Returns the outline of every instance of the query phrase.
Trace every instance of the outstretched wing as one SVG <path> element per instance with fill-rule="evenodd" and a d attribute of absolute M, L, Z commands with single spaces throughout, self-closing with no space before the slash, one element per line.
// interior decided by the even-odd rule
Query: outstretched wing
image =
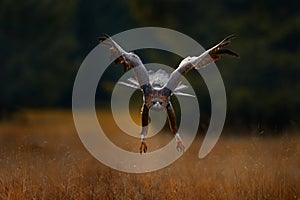
<path fill-rule="evenodd" d="M 165 87 L 166 88 L 172 90 L 170 91 L 174 91 L 183 76 L 189 72 L 191 70 L 195 68 L 197 69 L 202 68 L 215 61 L 220 59 L 222 55 L 228 55 L 239 58 L 238 54 L 228 49 L 224 48 L 225 47 L 229 45 L 231 41 L 230 40 L 236 37 L 234 35 L 230 35 L 220 42 L 220 43 L 206 51 L 199 56 L 188 57 L 182 60 L 177 69 L 171 74 L 169 79 Z"/>
<path fill-rule="evenodd" d="M 111 54 L 110 58 L 117 64 L 121 62 L 124 66 L 124 70 L 132 69 L 134 71 L 135 77 L 138 82 L 141 89 L 143 89 L 145 85 L 149 85 L 149 78 L 148 73 L 140 58 L 135 54 L 131 52 L 127 52 L 118 45 L 112 38 L 107 35 L 104 36 L 99 38 L 100 43 L 102 43 L 108 46 L 110 46 Z"/>

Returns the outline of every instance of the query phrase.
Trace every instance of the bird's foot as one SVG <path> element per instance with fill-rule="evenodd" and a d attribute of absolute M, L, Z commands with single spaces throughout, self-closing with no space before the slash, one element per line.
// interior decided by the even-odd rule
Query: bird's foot
<path fill-rule="evenodd" d="M 140 154 L 144 153 L 142 152 L 146 153 L 147 151 L 147 146 L 145 141 L 142 141 L 140 147 Z"/>
<path fill-rule="evenodd" d="M 177 141 L 177 145 L 176 148 L 178 152 L 183 153 L 185 151 L 185 147 L 182 142 L 183 141 Z"/>

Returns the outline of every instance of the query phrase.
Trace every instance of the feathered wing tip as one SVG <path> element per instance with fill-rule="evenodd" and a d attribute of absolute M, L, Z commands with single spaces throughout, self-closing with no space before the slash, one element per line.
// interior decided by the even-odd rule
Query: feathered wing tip
<path fill-rule="evenodd" d="M 102 43 L 111 37 L 107 34 L 103 34 L 103 36 L 99 37 L 98 36 L 98 40 L 101 44 Z"/>
<path fill-rule="evenodd" d="M 126 62 L 123 56 L 121 55 L 126 52 L 115 42 L 113 40 L 108 34 L 103 34 L 103 36 L 102 37 L 98 37 L 98 41 L 103 44 L 109 46 L 110 46 L 111 56 L 110 55 L 110 60 L 114 60 L 114 63 L 117 64 L 122 63 L 124 67 L 124 71 L 126 72 L 130 67 L 130 63 Z"/>
<path fill-rule="evenodd" d="M 228 36 L 219 43 L 220 47 L 222 47 L 226 46 L 230 44 L 231 40 L 236 38 L 236 35 L 232 34 Z"/>
<path fill-rule="evenodd" d="M 229 49 L 225 48 L 224 47 L 228 46 L 231 42 L 232 38 L 233 39 L 237 37 L 233 34 L 228 36 L 224 39 L 218 44 L 212 48 L 211 49 L 209 54 L 213 60 L 218 60 L 223 55 L 227 55 L 238 58 L 241 57 L 237 53 Z"/>

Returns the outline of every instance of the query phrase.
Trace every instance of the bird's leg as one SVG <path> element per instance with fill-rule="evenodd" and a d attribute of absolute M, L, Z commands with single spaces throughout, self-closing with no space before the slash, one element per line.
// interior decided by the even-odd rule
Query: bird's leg
<path fill-rule="evenodd" d="M 141 111 L 142 113 L 142 127 L 141 138 L 140 153 L 144 152 L 145 154 L 147 151 L 146 138 L 147 136 L 149 120 L 149 108 L 144 104 Z"/>
<path fill-rule="evenodd" d="M 177 151 L 182 152 L 184 152 L 185 148 L 182 141 L 180 136 L 178 132 L 175 113 L 173 108 L 170 102 L 166 107 L 168 117 L 170 128 L 173 133 L 175 137 L 176 143 L 177 141 L 177 145 L 176 147 Z"/>

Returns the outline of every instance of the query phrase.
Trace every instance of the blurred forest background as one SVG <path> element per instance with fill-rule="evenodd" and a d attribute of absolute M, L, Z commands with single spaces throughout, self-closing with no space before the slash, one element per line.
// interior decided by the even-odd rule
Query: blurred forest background
<path fill-rule="evenodd" d="M 5 119 L 9 113 L 27 108 L 71 108 L 73 82 L 81 63 L 87 54 L 98 44 L 97 37 L 105 33 L 112 35 L 133 28 L 148 26 L 155 26 L 173 29 L 181 32 L 193 38 L 206 48 L 215 44 L 228 35 L 234 33 L 239 37 L 233 41 L 231 48 L 240 54 L 240 59 L 225 58 L 217 63 L 226 87 L 228 103 L 227 126 L 235 125 L 260 126 L 276 129 L 281 129 L 287 127 L 298 127 L 300 118 L 300 58 L 300 18 L 299 1 L 293 0 L 287 1 L 233 0 L 193 1 L 189 0 L 181 1 L 103 0 L 99 1 L 93 0 L 88 1 L 78 0 L 29 0 L 25 1 L 7 0 L 0 0 L 0 98 L 1 120 Z M 179 58 L 163 60 L 154 54 L 147 56 L 146 52 L 141 58 L 146 61 L 165 63 L 175 68 L 180 60 Z M 208 97 L 201 102 L 201 116 L 209 116 L 209 111 L 210 102 Z M 109 78 L 113 73 L 123 74 L 123 68 L 119 67 L 107 72 L 106 77 L 115 85 L 115 80 Z M 201 94 L 207 94 L 205 84 L 194 81 L 201 98 Z M 96 98 L 101 104 L 109 101 L 108 92 L 101 98 Z"/>

